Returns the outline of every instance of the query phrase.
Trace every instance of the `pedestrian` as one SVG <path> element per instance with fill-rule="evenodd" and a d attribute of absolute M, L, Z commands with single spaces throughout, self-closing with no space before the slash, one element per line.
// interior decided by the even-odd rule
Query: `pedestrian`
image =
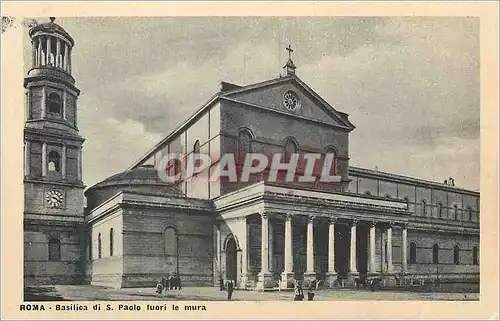
<path fill-rule="evenodd" d="M 176 282 L 179 290 L 181 290 L 181 281 L 180 276 L 178 273 L 176 277 Z"/>
<path fill-rule="evenodd" d="M 163 290 L 163 286 L 161 282 L 161 280 L 159 280 L 156 286 L 156 291 L 158 299 L 160 297 L 161 297 Z"/>
<path fill-rule="evenodd" d="M 315 295 L 313 291 L 313 287 L 312 282 L 309 286 L 308 291 L 308 301 L 313 301 L 313 299 Z"/>
<path fill-rule="evenodd" d="M 228 280 L 227 287 L 228 296 L 228 300 L 231 300 L 232 299 L 232 295 L 234 288 L 233 280 Z"/>
<path fill-rule="evenodd" d="M 164 276 L 162 276 L 160 281 L 163 289 L 166 291 L 167 289 L 167 278 Z"/>
<path fill-rule="evenodd" d="M 295 280 L 295 292 L 294 301 L 302 301 L 303 297 L 303 295 L 300 284 L 298 280 Z"/>
<path fill-rule="evenodd" d="M 222 275 L 219 276 L 220 287 L 220 291 L 226 290 L 225 289 L 224 281 Z"/>
<path fill-rule="evenodd" d="M 165 290 L 169 290 L 171 287 L 170 278 L 168 273 L 167 276 L 165 278 Z"/>
<path fill-rule="evenodd" d="M 169 286 L 170 290 L 173 290 L 174 288 L 174 277 L 172 276 L 170 276 L 169 281 Z"/>

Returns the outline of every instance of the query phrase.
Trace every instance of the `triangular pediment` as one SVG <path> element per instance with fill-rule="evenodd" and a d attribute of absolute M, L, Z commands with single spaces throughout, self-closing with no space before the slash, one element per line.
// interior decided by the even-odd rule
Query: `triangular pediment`
<path fill-rule="evenodd" d="M 222 93 L 221 97 L 226 97 L 233 100 L 252 105 L 276 110 L 284 113 L 318 121 L 335 126 L 343 127 L 349 130 L 355 129 L 353 125 L 347 119 L 347 114 L 337 111 L 308 86 L 296 76 L 287 76 L 268 81 L 238 88 Z M 298 102 L 293 98 L 294 102 L 286 104 L 290 96 L 285 97 L 285 93 L 292 93 L 292 97 L 297 97 Z M 294 110 L 293 106 L 297 106 Z"/>

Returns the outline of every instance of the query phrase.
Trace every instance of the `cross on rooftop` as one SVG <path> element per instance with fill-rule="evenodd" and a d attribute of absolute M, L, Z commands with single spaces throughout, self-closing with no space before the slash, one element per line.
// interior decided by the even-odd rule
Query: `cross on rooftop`
<path fill-rule="evenodd" d="M 289 59 L 291 59 L 291 53 L 293 52 L 293 48 L 292 50 L 290 43 L 287 48 L 286 46 L 286 50 L 287 50 L 289 55 Z"/>

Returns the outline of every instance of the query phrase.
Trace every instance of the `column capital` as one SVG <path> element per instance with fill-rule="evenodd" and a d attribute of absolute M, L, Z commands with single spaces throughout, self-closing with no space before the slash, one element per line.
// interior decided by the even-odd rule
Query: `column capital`
<path fill-rule="evenodd" d="M 395 226 L 396 224 L 396 222 L 394 221 L 388 221 L 390 222 L 386 222 L 387 228 L 391 228 Z"/>
<path fill-rule="evenodd" d="M 269 214 L 271 213 L 267 212 L 261 212 L 260 215 L 262 219 L 267 219 L 269 218 Z"/>
<path fill-rule="evenodd" d="M 360 221 L 357 219 L 353 219 L 350 223 L 351 228 L 352 226 L 356 226 Z"/>
<path fill-rule="evenodd" d="M 401 228 L 405 229 L 409 229 L 408 228 L 409 223 L 405 222 L 401 223 L 400 224 Z"/>
<path fill-rule="evenodd" d="M 316 216 L 314 215 L 309 215 L 307 216 L 307 220 L 309 223 L 313 223 L 313 222 L 316 218 Z"/>
<path fill-rule="evenodd" d="M 379 222 L 374 220 L 375 221 L 372 221 L 368 222 L 369 226 L 371 227 L 375 227 Z"/>
<path fill-rule="evenodd" d="M 333 224 L 337 223 L 338 219 L 334 217 L 332 217 L 328 218 L 328 220 L 329 224 Z"/>
<path fill-rule="evenodd" d="M 285 221 L 291 221 L 293 217 L 293 215 L 291 214 L 285 214 L 284 217 L 285 217 Z"/>

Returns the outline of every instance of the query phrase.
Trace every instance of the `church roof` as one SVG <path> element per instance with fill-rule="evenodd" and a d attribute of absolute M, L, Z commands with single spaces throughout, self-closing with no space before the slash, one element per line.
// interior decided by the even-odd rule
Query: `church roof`
<path fill-rule="evenodd" d="M 94 185 L 89 188 L 86 192 L 86 195 L 89 190 L 92 190 L 110 186 L 129 186 L 129 187 L 142 185 L 157 186 L 163 194 L 167 194 L 180 197 L 184 196 L 181 190 L 176 187 L 161 180 L 156 169 L 150 165 L 141 166 L 126 170 L 120 173 L 113 175 Z"/>
<path fill-rule="evenodd" d="M 209 100 L 190 117 L 180 125 L 132 165 L 129 169 L 133 168 L 139 165 L 149 158 L 153 154 L 160 149 L 180 132 L 192 124 L 193 122 L 216 102 L 234 94 L 252 90 L 290 81 L 294 81 L 316 99 L 321 104 L 328 107 L 330 114 L 340 122 L 346 128 L 350 130 L 354 129 L 355 127 L 348 119 L 348 115 L 345 113 L 337 111 L 334 107 L 329 104 L 318 94 L 304 82 L 300 78 L 295 75 L 288 75 L 244 86 L 240 86 L 224 82 L 221 83 L 221 91 L 212 96 Z"/>

